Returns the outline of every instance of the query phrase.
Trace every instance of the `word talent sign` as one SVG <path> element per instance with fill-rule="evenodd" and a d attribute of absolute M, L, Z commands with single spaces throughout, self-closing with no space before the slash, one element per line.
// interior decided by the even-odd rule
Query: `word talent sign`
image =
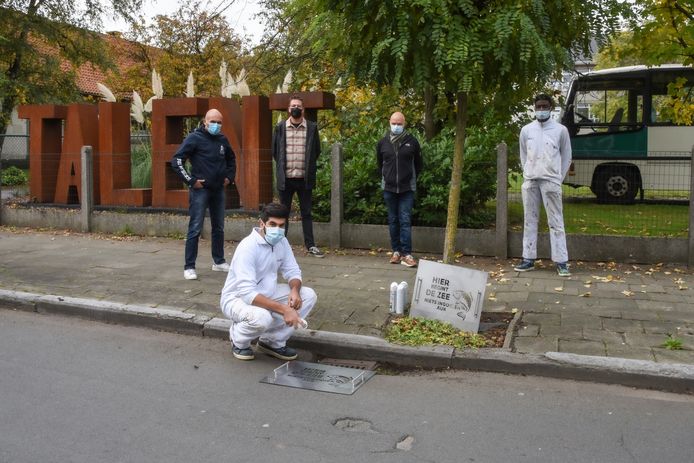
<path fill-rule="evenodd" d="M 462 330 L 474 333 L 478 333 L 488 273 L 467 268 L 420 260 L 414 287 L 410 313 L 414 317 L 420 317 L 445 321 Z"/>
<path fill-rule="evenodd" d="M 23 105 L 19 107 L 19 117 L 29 121 L 30 193 L 33 201 L 39 203 L 78 204 L 81 196 L 81 176 L 80 153 L 82 146 L 92 146 L 93 152 L 94 205 L 171 208 L 188 208 L 188 191 L 170 166 L 172 157 L 185 137 L 189 120 L 197 124 L 209 109 L 218 109 L 223 117 L 222 133 L 228 138 L 236 155 L 237 173 L 234 186 L 238 191 L 239 204 L 246 210 L 257 210 L 262 205 L 272 201 L 272 168 L 271 147 L 273 110 L 287 110 L 291 94 L 275 94 L 270 97 L 262 96 L 245 96 L 240 103 L 234 99 L 217 97 L 207 98 L 171 98 L 154 100 L 151 120 L 152 188 L 132 188 L 131 176 L 130 115 L 130 104 L 105 102 L 97 104 L 39 105 Z M 297 92 L 303 98 L 306 118 L 315 120 L 318 109 L 335 109 L 334 94 L 322 92 Z M 227 208 L 236 207 L 230 204 L 231 195 L 227 193 Z"/>

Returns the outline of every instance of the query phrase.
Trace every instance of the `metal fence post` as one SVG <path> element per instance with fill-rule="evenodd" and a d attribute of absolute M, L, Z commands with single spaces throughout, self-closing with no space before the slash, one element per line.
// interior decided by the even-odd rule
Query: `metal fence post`
<path fill-rule="evenodd" d="M 343 216 L 343 196 L 344 192 L 343 185 L 343 149 L 341 143 L 334 143 L 331 149 L 331 204 L 330 227 L 330 246 L 333 248 L 341 248 L 341 231 Z"/>
<path fill-rule="evenodd" d="M 692 156 L 690 160 L 690 181 L 689 204 L 689 218 L 688 241 L 688 268 L 694 268 L 694 144 L 692 147 Z"/>
<path fill-rule="evenodd" d="M 83 146 L 81 149 L 81 195 L 80 199 L 81 207 L 81 232 L 90 232 L 92 227 L 93 194 L 93 151 L 91 146 Z"/>
<path fill-rule="evenodd" d="M 496 257 L 506 259 L 508 256 L 508 177 L 508 146 L 503 142 L 497 145 L 497 181 L 496 204 L 496 240 L 495 253 Z"/>

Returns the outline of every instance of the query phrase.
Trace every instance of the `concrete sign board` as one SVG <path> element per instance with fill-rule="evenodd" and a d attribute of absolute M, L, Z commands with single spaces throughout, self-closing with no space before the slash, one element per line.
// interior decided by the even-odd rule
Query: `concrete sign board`
<path fill-rule="evenodd" d="M 271 375 L 262 379 L 261 383 L 274 384 L 304 389 L 350 395 L 376 374 L 374 371 L 352 368 L 347 368 L 315 363 L 296 361 L 290 361 L 275 369 Z"/>
<path fill-rule="evenodd" d="M 462 330 L 474 333 L 478 333 L 488 274 L 485 272 L 462 267 L 428 261 L 420 260 L 411 300 L 410 316 L 445 321 Z"/>

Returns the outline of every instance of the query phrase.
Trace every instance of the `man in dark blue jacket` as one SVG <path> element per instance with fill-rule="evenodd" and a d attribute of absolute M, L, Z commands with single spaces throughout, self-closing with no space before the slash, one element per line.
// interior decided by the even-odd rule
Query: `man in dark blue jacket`
<path fill-rule="evenodd" d="M 190 218 L 185 248 L 184 278 L 190 280 L 197 279 L 195 266 L 198 250 L 198 244 L 206 209 L 209 209 L 211 225 L 211 250 L 213 261 L 212 270 L 228 272 L 229 266 L 224 257 L 224 226 L 225 204 L 225 187 L 234 182 L 236 169 L 235 156 L 227 138 L 221 133 L 222 115 L 218 110 L 212 109 L 207 112 L 204 120 L 199 127 L 187 136 L 173 157 L 171 166 L 189 187 L 189 210 Z M 185 160 L 190 160 L 191 172 L 186 171 Z"/>
<path fill-rule="evenodd" d="M 381 174 L 384 199 L 387 207 L 389 231 L 393 253 L 390 259 L 391 264 L 401 264 L 408 267 L 415 267 L 418 263 L 412 255 L 411 220 L 417 178 L 422 170 L 423 165 L 420 146 L 416 138 L 405 131 L 405 116 L 400 112 L 394 112 L 390 118 L 390 130 L 378 143 L 376 148 L 378 168 Z"/>

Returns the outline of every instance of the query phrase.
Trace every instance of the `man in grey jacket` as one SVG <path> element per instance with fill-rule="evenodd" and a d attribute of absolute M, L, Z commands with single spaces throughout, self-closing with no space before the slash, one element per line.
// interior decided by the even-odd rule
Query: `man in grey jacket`
<path fill-rule="evenodd" d="M 537 257 L 537 240 L 540 204 L 544 203 L 548 221 L 552 261 L 556 263 L 557 273 L 564 278 L 570 276 L 562 207 L 562 183 L 570 166 L 572 153 L 569 134 L 566 128 L 551 118 L 551 111 L 554 105 L 551 95 L 539 94 L 534 99 L 535 116 L 536 120 L 523 127 L 520 134 L 520 155 L 524 180 L 522 187 L 522 195 L 524 211 L 523 260 L 514 270 L 522 272 L 534 269 L 534 262 Z"/>
<path fill-rule="evenodd" d="M 312 215 L 312 191 L 316 181 L 317 159 L 320 154 L 320 144 L 317 123 L 303 118 L 303 100 L 297 96 L 291 96 L 288 110 L 289 118 L 278 123 L 273 133 L 272 148 L 272 154 L 276 164 L 276 179 L 280 202 L 291 210 L 292 199 L 295 193 L 298 197 L 301 215 L 304 243 L 309 254 L 315 257 L 325 257 L 315 243 L 313 234 Z"/>

